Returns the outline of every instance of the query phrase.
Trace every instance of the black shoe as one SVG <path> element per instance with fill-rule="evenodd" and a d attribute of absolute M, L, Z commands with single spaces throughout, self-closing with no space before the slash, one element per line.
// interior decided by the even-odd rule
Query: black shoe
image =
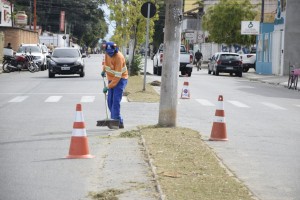
<path fill-rule="evenodd" d="M 110 129 L 119 129 L 119 126 L 114 126 L 110 124 L 109 124 L 106 126 Z"/>
<path fill-rule="evenodd" d="M 124 124 L 122 123 L 120 123 L 119 126 L 120 129 L 123 129 L 124 128 Z"/>

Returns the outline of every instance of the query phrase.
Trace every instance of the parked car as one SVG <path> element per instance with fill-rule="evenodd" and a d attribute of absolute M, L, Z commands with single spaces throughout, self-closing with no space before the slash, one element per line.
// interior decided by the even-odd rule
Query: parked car
<path fill-rule="evenodd" d="M 217 52 L 211 57 L 213 58 L 209 58 L 208 69 L 208 74 L 211 74 L 212 71 L 213 75 L 219 75 L 219 73 L 230 73 L 230 75 L 233 75 L 233 73 L 237 76 L 242 77 L 243 68 L 241 58 L 240 60 L 240 55 L 236 53 L 221 52 Z"/>
<path fill-rule="evenodd" d="M 21 44 L 19 48 L 16 53 L 17 56 L 25 54 L 32 54 L 34 57 L 35 62 L 36 62 L 39 67 L 41 71 L 43 71 L 47 69 L 47 60 L 46 56 L 47 52 L 42 49 L 42 45 L 38 44 Z"/>
<path fill-rule="evenodd" d="M 52 54 L 47 56 L 48 60 L 48 72 L 49 78 L 54 78 L 56 74 L 62 75 L 79 74 L 81 78 L 85 76 L 85 66 L 84 59 L 86 56 L 81 54 L 80 50 L 76 48 L 70 47 L 58 47 L 60 48 L 55 48 Z"/>
<path fill-rule="evenodd" d="M 186 75 L 191 76 L 193 67 L 194 65 L 192 64 L 193 60 L 193 54 L 187 51 L 184 45 L 182 45 L 181 44 L 180 49 L 179 62 L 180 60 L 179 66 L 179 70 L 181 73 L 181 75 Z M 158 49 L 153 58 L 153 73 L 158 75 L 160 76 L 162 72 L 163 62 L 163 44 L 161 44 Z"/>
<path fill-rule="evenodd" d="M 249 70 L 249 68 L 253 68 L 256 69 L 256 48 L 252 48 L 250 52 L 245 54 L 243 53 L 240 54 L 241 60 L 243 64 L 243 72 L 248 72 Z"/>

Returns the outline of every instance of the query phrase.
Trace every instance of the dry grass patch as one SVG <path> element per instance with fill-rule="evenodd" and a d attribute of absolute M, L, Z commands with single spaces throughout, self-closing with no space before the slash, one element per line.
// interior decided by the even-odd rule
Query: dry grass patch
<path fill-rule="evenodd" d="M 116 196 L 123 193 L 123 191 L 114 189 L 108 189 L 102 192 L 91 192 L 89 193 L 89 197 L 90 197 L 94 200 L 116 200 L 120 199 Z"/>
<path fill-rule="evenodd" d="M 158 180 L 167 199 L 174 200 L 200 200 L 253 200 L 248 189 L 225 169 L 221 164 L 213 152 L 201 139 L 199 133 L 193 130 L 185 128 L 167 128 L 147 127 L 140 130 L 141 135 L 144 137 L 147 148 L 152 159 L 158 176 Z"/>
<path fill-rule="evenodd" d="M 147 102 L 151 103 L 155 102 L 159 102 L 159 95 L 150 84 L 146 84 L 145 87 L 145 91 L 143 91 L 143 82 L 144 80 L 142 76 L 130 76 L 128 80 L 128 84 L 125 90 L 125 95 L 127 96 L 128 100 L 128 101 L 139 102 Z"/>

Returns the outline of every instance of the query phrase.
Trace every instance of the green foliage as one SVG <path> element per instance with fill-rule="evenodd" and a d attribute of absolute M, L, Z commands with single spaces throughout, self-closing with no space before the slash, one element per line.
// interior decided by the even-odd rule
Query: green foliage
<path fill-rule="evenodd" d="M 256 11 L 254 10 L 255 6 L 252 5 L 249 0 L 220 0 L 220 2 L 214 6 L 210 7 L 206 12 L 202 20 L 203 24 L 203 28 L 209 32 L 209 40 L 218 43 L 224 43 L 228 45 L 237 44 L 246 45 L 250 45 L 255 43 L 255 36 L 245 35 L 241 35 L 241 21 L 250 21 L 254 19 L 256 15 Z"/>
<path fill-rule="evenodd" d="M 108 27 L 106 23 L 104 18 L 104 14 L 100 7 L 103 2 L 100 0 L 84 0 L 86 1 L 78 0 L 56 0 L 42 1 L 36 0 L 37 14 L 37 25 L 41 26 L 43 31 L 45 30 L 56 33 L 60 33 L 59 32 L 60 11 L 65 11 L 65 19 L 67 26 L 67 32 L 78 39 L 80 43 L 92 47 L 96 45 L 99 39 L 104 37 L 108 31 Z M 22 10 L 26 12 L 28 16 L 31 16 L 31 22 L 33 22 L 33 15 L 31 14 L 33 9 L 33 3 L 31 3 L 32 7 L 30 10 L 30 1 L 26 0 L 19 0 L 15 2 L 15 11 L 19 11 Z"/>
<path fill-rule="evenodd" d="M 138 54 L 134 56 L 133 60 L 129 69 L 130 75 L 131 76 L 139 75 L 140 72 L 143 66 L 142 65 L 142 61 L 143 57 L 140 55 Z M 129 62 L 127 60 L 127 66 L 129 66 Z"/>
<path fill-rule="evenodd" d="M 155 48 L 158 48 L 161 43 L 163 43 L 164 39 L 164 34 L 163 30 L 165 25 L 165 11 L 166 7 L 163 1 L 162 0 L 159 4 L 158 2 L 159 8 L 158 10 L 157 8 L 158 13 L 158 17 L 159 16 L 157 21 L 155 21 L 155 27 L 154 25 L 155 31 L 153 38 L 153 46 L 154 44 Z"/>
<path fill-rule="evenodd" d="M 107 0 L 106 2 L 111 10 L 110 19 L 111 21 L 115 21 L 116 23 L 114 34 L 111 39 L 113 41 L 119 45 L 117 46 L 126 46 L 127 48 L 130 39 L 134 39 L 136 42 L 133 51 L 138 47 L 145 43 L 146 37 L 146 18 L 143 17 L 141 13 L 141 6 L 147 1 L 133 0 L 128 0 L 125 4 L 123 0 Z M 157 15 L 150 19 L 149 31 L 149 35 L 150 41 L 154 32 L 154 22 L 158 17 Z"/>

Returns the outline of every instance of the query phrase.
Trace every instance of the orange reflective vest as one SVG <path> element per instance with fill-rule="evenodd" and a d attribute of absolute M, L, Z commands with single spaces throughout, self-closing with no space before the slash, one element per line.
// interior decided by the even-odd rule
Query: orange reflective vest
<path fill-rule="evenodd" d="M 111 58 L 109 55 L 105 54 L 105 61 L 103 67 L 103 71 L 105 71 L 106 72 L 108 81 L 109 81 L 108 88 L 114 88 L 118 83 L 121 78 L 126 79 L 128 79 L 128 71 L 126 65 L 126 61 L 122 53 L 121 52 L 117 52 Z"/>

